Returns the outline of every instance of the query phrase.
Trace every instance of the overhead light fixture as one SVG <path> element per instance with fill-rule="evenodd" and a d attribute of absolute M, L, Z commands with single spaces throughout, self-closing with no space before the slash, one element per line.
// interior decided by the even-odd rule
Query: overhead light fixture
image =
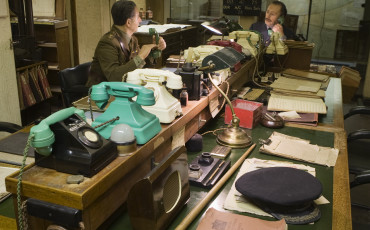
<path fill-rule="evenodd" d="M 201 25 L 212 32 L 213 34 L 217 35 L 226 36 L 230 33 L 234 31 L 241 30 L 243 29 L 240 24 L 234 21 L 228 19 L 224 16 L 220 18 L 211 22 L 209 21 L 203 22 Z"/>
<path fill-rule="evenodd" d="M 214 53 L 208 56 L 203 59 L 202 67 L 198 69 L 203 71 L 208 74 L 210 80 L 215 87 L 222 95 L 225 99 L 230 107 L 232 114 L 232 118 L 231 125 L 225 129 L 222 133 L 218 134 L 216 140 L 218 144 L 231 147 L 232 148 L 244 148 L 250 146 L 252 143 L 251 137 L 247 134 L 246 130 L 242 129 L 239 125 L 240 119 L 237 117 L 231 102 L 227 95 L 215 84 L 210 72 L 212 72 L 227 68 L 233 66 L 244 58 L 244 55 L 243 55 L 234 49 L 229 47 L 226 47 L 221 50 Z"/>

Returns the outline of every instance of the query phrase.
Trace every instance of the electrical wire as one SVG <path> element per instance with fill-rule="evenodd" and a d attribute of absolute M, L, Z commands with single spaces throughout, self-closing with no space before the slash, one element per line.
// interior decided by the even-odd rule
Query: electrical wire
<path fill-rule="evenodd" d="M 25 148 L 23 152 L 23 158 L 21 167 L 19 171 L 17 187 L 17 198 L 18 218 L 18 223 L 20 230 L 23 230 L 24 228 L 24 218 L 23 211 L 26 205 L 22 204 L 21 196 L 22 178 L 25 166 L 26 166 L 26 161 L 28 153 L 29 148 L 34 137 L 34 134 L 30 134 L 27 140 L 27 142 Z"/>
<path fill-rule="evenodd" d="M 324 26 L 326 13 L 326 0 L 325 0 L 324 5 L 323 18 L 320 30 L 320 44 L 317 55 L 317 58 L 319 61 L 320 57 L 320 52 L 323 45 L 323 40 L 322 31 Z"/>

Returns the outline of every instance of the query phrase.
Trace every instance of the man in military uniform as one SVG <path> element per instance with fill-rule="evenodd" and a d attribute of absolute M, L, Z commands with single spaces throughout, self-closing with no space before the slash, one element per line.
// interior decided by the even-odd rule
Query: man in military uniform
<path fill-rule="evenodd" d="M 112 7 L 111 12 L 114 24 L 109 32 L 104 35 L 100 40 L 96 48 L 91 66 L 88 80 L 85 86 L 90 87 L 104 81 L 124 81 L 123 77 L 125 73 L 132 71 L 138 68 L 142 68 L 145 64 L 145 59 L 153 48 L 157 48 L 161 50 L 166 49 L 166 44 L 163 38 L 161 36 L 158 45 L 154 44 L 156 43 L 143 45 L 140 49 L 137 38 L 133 35 L 137 30 L 141 21 L 139 15 L 139 11 L 136 5 L 133 1 L 127 1 L 121 0 L 114 3 Z"/>

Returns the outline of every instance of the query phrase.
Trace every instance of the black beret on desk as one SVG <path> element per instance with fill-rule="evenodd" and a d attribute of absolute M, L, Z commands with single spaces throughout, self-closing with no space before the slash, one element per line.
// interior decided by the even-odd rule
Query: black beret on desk
<path fill-rule="evenodd" d="M 318 220 L 321 215 L 320 211 L 314 203 L 313 201 L 321 196 L 322 190 L 322 185 L 319 180 L 307 172 L 297 169 L 286 167 L 272 167 L 270 168 L 265 168 L 246 173 L 237 180 L 235 184 L 236 189 L 249 200 L 254 203 L 263 210 L 278 219 L 284 219 L 289 224 L 307 224 Z"/>

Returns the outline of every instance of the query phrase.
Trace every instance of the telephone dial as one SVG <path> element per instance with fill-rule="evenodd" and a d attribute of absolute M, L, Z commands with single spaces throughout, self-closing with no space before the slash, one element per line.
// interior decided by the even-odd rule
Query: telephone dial
<path fill-rule="evenodd" d="M 143 106 L 143 109 L 157 116 L 161 123 L 170 123 L 178 116 L 182 115 L 182 111 L 180 102 L 176 98 L 170 94 L 166 88 L 175 89 L 182 89 L 183 83 L 180 76 L 174 73 L 167 70 L 151 69 L 137 69 L 126 74 L 127 75 L 126 82 L 138 85 L 143 85 L 145 88 L 153 90 L 155 99 L 155 104 L 150 106 Z"/>
<path fill-rule="evenodd" d="M 105 139 L 85 121 L 85 115 L 83 111 L 72 107 L 58 111 L 43 120 L 38 124 L 32 127 L 30 131 L 30 135 L 35 135 L 31 141 L 31 146 L 35 148 L 35 162 L 38 166 L 55 169 L 55 170 L 71 174 L 81 174 L 85 176 L 90 177 L 94 175 L 117 157 L 117 151 L 116 144 L 110 141 Z"/>

